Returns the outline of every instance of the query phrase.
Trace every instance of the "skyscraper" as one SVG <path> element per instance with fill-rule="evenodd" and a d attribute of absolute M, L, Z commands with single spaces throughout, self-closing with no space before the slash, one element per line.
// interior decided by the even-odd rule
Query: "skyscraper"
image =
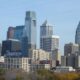
<path fill-rule="evenodd" d="M 29 50 L 30 49 L 35 49 L 36 47 L 36 33 L 37 35 L 36 30 L 36 13 L 33 11 L 27 11 L 26 13 L 25 22 L 25 26 L 24 30 L 23 37 L 27 37 L 28 41 Z"/>
<path fill-rule="evenodd" d="M 71 54 L 76 54 L 74 55 L 79 54 L 79 45 L 78 44 L 68 43 L 69 44 L 65 44 L 64 49 L 64 55 L 67 56 Z"/>
<path fill-rule="evenodd" d="M 28 56 L 29 52 L 29 50 L 34 49 L 36 49 L 36 33 L 37 35 L 36 30 L 36 13 L 33 11 L 27 11 L 26 13 L 25 22 L 25 26 L 23 31 L 22 44 L 22 51 L 24 55 Z"/>
<path fill-rule="evenodd" d="M 14 27 L 9 27 L 7 33 L 7 39 L 14 39 Z"/>
<path fill-rule="evenodd" d="M 80 44 L 80 21 L 79 23 L 76 30 L 75 39 L 75 43 Z"/>
<path fill-rule="evenodd" d="M 21 44 L 22 42 L 21 46 L 22 46 L 21 50 L 22 48 L 22 54 L 24 55 L 21 55 L 25 57 L 26 55 L 28 58 L 29 51 L 27 50 L 29 50 L 28 46 L 29 48 L 28 43 L 28 38 L 26 37 L 22 37 Z"/>
<path fill-rule="evenodd" d="M 2 47 L 0 43 L 0 45 L 0 56 L 1 54 Z"/>
<path fill-rule="evenodd" d="M 49 36 L 53 35 L 53 26 L 52 26 L 49 24 L 48 23 L 46 19 L 45 21 L 40 28 L 40 37 L 45 36 Z"/>
<path fill-rule="evenodd" d="M 19 25 L 21 26 L 16 26 L 14 29 L 14 39 L 17 39 L 21 41 L 22 39 L 23 33 L 24 25 Z"/>
<path fill-rule="evenodd" d="M 1 56 L 3 56 L 7 54 L 9 52 L 21 52 L 21 42 L 18 40 L 12 39 L 8 39 L 10 40 L 6 40 L 2 42 L 2 51 Z"/>
<path fill-rule="evenodd" d="M 54 50 L 59 48 L 59 36 L 51 35 L 53 36 L 45 36 L 40 39 L 40 48 L 48 52 L 52 52 Z"/>
<path fill-rule="evenodd" d="M 9 27 L 7 33 L 7 39 L 17 39 L 21 41 L 23 34 L 24 25 L 20 25 L 20 26 L 13 27 Z"/>
<path fill-rule="evenodd" d="M 50 23 L 49 25 L 47 21 L 45 21 L 40 28 L 40 48 L 48 52 L 52 52 L 54 50 L 59 48 L 59 36 L 53 35 L 53 26 L 50 25 Z"/>

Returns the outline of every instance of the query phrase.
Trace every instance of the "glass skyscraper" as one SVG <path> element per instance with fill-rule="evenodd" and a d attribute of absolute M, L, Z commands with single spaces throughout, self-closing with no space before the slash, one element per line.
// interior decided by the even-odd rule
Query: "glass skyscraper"
<path fill-rule="evenodd" d="M 16 39 L 21 41 L 22 39 L 23 33 L 24 25 L 20 25 L 20 26 L 13 27 L 9 27 L 7 33 L 7 39 Z"/>
<path fill-rule="evenodd" d="M 26 17 L 25 17 L 25 26 L 23 31 L 23 40 L 22 40 L 22 44 L 25 44 L 26 46 L 23 45 L 23 49 L 25 49 L 23 52 L 23 54 L 29 54 L 29 50 L 31 50 L 31 49 L 36 49 L 36 35 L 37 33 L 36 33 L 36 13 L 34 11 L 28 11 L 26 12 Z M 26 48 L 28 48 L 26 49 Z M 27 42 L 26 42 L 27 41 Z M 26 50 L 26 51 L 25 50 Z M 24 51 L 25 51 L 25 52 Z M 26 52 L 26 53 L 25 53 Z"/>
<path fill-rule="evenodd" d="M 48 23 L 46 19 L 45 21 L 40 28 L 40 37 L 45 36 L 49 36 L 53 35 L 53 26 L 52 26 L 49 24 Z"/>
<path fill-rule="evenodd" d="M 52 52 L 54 50 L 59 48 L 59 36 L 53 35 L 53 26 L 49 24 L 48 25 L 47 19 L 40 27 L 40 48 L 48 52 Z"/>
<path fill-rule="evenodd" d="M 36 48 L 36 13 L 33 11 L 28 11 L 26 12 L 25 25 L 24 32 L 23 36 L 28 38 L 28 43 L 31 47 Z"/>
<path fill-rule="evenodd" d="M 22 39 L 23 33 L 24 25 L 19 25 L 21 26 L 16 26 L 14 29 L 14 39 L 17 39 L 21 41 Z"/>
<path fill-rule="evenodd" d="M 80 44 L 80 21 L 78 25 L 79 26 L 77 26 L 75 38 L 75 43 Z"/>
<path fill-rule="evenodd" d="M 7 34 L 7 39 L 14 39 L 14 27 L 11 27 L 11 25 L 8 29 Z"/>

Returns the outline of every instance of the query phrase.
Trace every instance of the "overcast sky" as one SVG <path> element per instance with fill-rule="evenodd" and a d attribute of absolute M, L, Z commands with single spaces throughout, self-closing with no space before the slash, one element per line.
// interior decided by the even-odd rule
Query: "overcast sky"
<path fill-rule="evenodd" d="M 6 38 L 6 32 L 9 26 L 14 26 L 14 27 L 18 25 L 24 25 L 25 23 L 25 12 L 30 10 L 31 11 L 35 11 L 37 15 L 37 25 L 38 35 L 37 40 L 38 40 L 37 44 L 38 42 L 38 48 L 39 46 L 39 28 L 45 20 L 46 19 L 48 20 L 49 24 L 53 25 L 54 34 L 60 36 L 60 49 L 63 53 L 63 47 L 65 43 L 74 42 L 75 38 L 75 31 L 77 26 L 80 19 L 80 0 L 0 0 L 0 43 L 1 43 L 3 39 L 4 41 Z"/>

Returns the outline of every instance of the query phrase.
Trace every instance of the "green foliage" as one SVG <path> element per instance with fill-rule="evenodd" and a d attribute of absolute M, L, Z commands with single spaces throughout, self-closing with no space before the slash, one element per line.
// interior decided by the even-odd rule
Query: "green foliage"
<path fill-rule="evenodd" d="M 4 77 L 0 77 L 0 80 L 5 80 L 5 78 Z"/>
<path fill-rule="evenodd" d="M 0 76 L 4 75 L 5 74 L 5 70 L 4 69 L 0 69 Z"/>
<path fill-rule="evenodd" d="M 70 73 L 71 72 L 65 73 L 57 73 L 51 72 L 47 70 L 38 70 L 37 73 L 37 77 L 38 79 L 36 80 L 80 80 L 80 74 L 75 72 L 74 74 L 74 72 Z"/>
<path fill-rule="evenodd" d="M 15 80 L 23 80 L 23 77 L 19 75 L 17 75 Z"/>
<path fill-rule="evenodd" d="M 48 70 L 38 70 L 37 72 L 37 76 L 38 80 L 56 80 L 56 75 L 52 72 L 51 72 Z"/>
<path fill-rule="evenodd" d="M 13 80 L 80 80 L 80 73 L 75 72 L 61 73 L 55 73 L 48 70 L 40 70 L 30 73 L 21 72 L 21 71 L 16 74 L 16 78 Z M 0 70 L 0 80 L 5 80 L 6 79 L 4 75 L 5 74 L 5 70 L 1 69 Z"/>

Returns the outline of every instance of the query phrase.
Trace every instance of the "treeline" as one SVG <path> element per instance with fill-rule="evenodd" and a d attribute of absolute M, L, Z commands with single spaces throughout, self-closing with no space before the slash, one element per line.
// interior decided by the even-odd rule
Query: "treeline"
<path fill-rule="evenodd" d="M 39 70 L 35 72 L 29 73 L 29 74 L 22 71 L 17 71 L 16 74 L 13 70 L 12 72 L 13 72 L 17 75 L 11 78 L 9 77 L 13 74 L 10 72 L 11 73 L 7 75 L 8 77 L 7 79 L 6 77 L 6 73 L 8 72 L 4 71 L 6 70 L 0 69 L 0 80 L 80 80 L 80 73 L 78 72 L 79 73 L 75 72 L 61 73 L 55 73 L 48 70 Z"/>
<path fill-rule="evenodd" d="M 37 71 L 37 77 L 36 75 L 37 79 L 35 80 L 80 80 L 80 73 L 73 72 L 65 73 L 56 73 L 46 70 L 41 70 Z"/>

